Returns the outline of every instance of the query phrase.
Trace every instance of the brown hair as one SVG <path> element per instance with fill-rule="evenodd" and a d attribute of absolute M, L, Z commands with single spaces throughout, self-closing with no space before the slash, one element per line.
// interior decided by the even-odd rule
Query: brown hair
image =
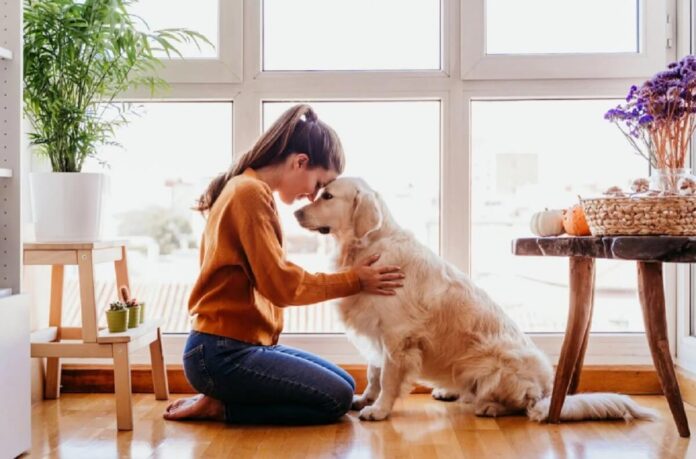
<path fill-rule="evenodd" d="M 233 177 L 239 175 L 248 168 L 256 169 L 284 161 L 292 153 L 304 153 L 309 156 L 309 167 L 321 167 L 341 174 L 345 166 L 345 160 L 342 146 L 340 140 L 334 130 L 319 119 L 313 109 L 308 104 L 298 104 L 285 111 L 275 123 L 259 138 L 251 149 L 240 157 L 227 172 L 222 173 L 212 180 L 204 194 L 199 197 L 198 204 L 194 209 L 203 213 L 209 211 L 227 183 Z"/>

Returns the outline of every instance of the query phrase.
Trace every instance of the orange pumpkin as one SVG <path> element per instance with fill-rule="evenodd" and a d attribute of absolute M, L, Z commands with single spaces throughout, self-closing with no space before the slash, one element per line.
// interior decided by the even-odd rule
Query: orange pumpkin
<path fill-rule="evenodd" d="M 563 214 L 563 226 L 566 233 L 575 236 L 587 236 L 591 234 L 585 215 L 583 208 L 580 204 L 577 204 L 565 210 Z"/>

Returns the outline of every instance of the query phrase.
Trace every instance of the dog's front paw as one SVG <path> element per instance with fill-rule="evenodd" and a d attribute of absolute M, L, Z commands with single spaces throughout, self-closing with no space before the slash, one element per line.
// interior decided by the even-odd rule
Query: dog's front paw
<path fill-rule="evenodd" d="M 368 406 L 373 404 L 375 401 L 363 395 L 360 396 L 353 396 L 353 401 L 351 406 L 351 410 L 359 411 Z"/>
<path fill-rule="evenodd" d="M 431 393 L 432 397 L 437 400 L 444 401 L 455 401 L 460 397 L 459 393 L 455 392 L 442 388 L 435 388 Z"/>
<path fill-rule="evenodd" d="M 389 416 L 390 412 L 388 409 L 383 408 L 376 405 L 368 406 L 362 409 L 359 414 L 359 419 L 367 421 L 380 421 L 385 419 Z"/>

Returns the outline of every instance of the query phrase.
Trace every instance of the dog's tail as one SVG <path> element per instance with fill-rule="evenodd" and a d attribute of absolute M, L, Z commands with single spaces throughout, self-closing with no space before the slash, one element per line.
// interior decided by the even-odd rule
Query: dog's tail
<path fill-rule="evenodd" d="M 642 407 L 626 395 L 611 393 L 582 393 L 566 397 L 560 416 L 561 421 L 597 420 L 604 419 L 622 419 L 629 421 L 635 419 L 654 420 L 660 417 L 656 410 Z M 532 420 L 541 422 L 548 418 L 551 397 L 545 397 L 527 409 L 527 415 Z"/>

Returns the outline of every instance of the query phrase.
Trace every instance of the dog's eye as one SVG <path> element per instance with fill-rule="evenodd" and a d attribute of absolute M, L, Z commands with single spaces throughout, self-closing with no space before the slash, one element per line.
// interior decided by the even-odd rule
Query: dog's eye
<path fill-rule="evenodd" d="M 322 199 L 329 200 L 333 198 L 333 195 L 327 192 L 324 192 L 322 195 Z"/>

